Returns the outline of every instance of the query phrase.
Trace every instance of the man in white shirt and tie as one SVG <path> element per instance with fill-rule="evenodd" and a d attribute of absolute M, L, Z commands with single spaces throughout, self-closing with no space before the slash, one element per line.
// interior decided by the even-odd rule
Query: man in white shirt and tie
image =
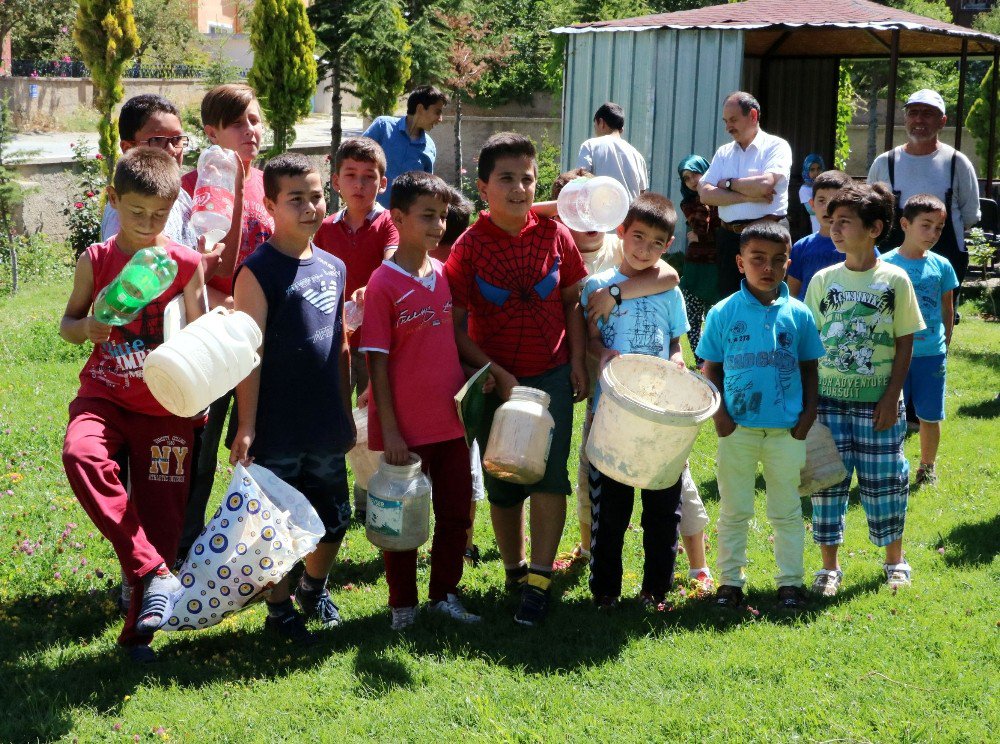
<path fill-rule="evenodd" d="M 723 103 L 723 121 L 733 141 L 719 147 L 699 185 L 699 196 L 705 205 L 718 206 L 722 226 L 717 233 L 717 241 L 720 297 L 725 297 L 739 290 L 741 277 L 736 264 L 736 256 L 739 251 L 739 235 L 747 225 L 763 219 L 781 222 L 787 229 L 788 191 L 792 154 L 788 142 L 761 129 L 759 122 L 761 109 L 758 101 L 749 93 L 738 91 L 729 95 Z"/>

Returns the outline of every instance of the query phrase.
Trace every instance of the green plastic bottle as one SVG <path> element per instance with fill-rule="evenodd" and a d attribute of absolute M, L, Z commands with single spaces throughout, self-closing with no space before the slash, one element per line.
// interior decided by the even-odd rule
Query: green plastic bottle
<path fill-rule="evenodd" d="M 173 283 L 179 268 L 163 247 L 155 246 L 141 249 L 136 253 L 112 282 L 101 290 L 94 303 L 94 316 L 98 321 L 107 325 L 122 326 L 135 319 L 144 307 L 157 298 Z"/>

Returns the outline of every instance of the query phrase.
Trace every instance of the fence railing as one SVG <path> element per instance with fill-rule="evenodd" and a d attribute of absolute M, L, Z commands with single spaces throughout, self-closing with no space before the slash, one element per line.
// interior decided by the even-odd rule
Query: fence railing
<path fill-rule="evenodd" d="M 46 78 L 61 77 L 84 78 L 91 76 L 83 61 L 39 60 L 13 60 L 11 64 L 11 74 L 16 77 L 41 77 Z M 183 64 L 177 65 L 145 65 L 136 63 L 124 71 L 124 78 L 145 79 L 201 78 L 205 76 L 209 67 Z M 234 71 L 242 77 L 248 74 L 248 69 L 238 68 Z"/>

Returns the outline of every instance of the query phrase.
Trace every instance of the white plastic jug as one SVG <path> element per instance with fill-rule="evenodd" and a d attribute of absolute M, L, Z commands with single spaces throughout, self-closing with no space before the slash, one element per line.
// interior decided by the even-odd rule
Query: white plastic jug
<path fill-rule="evenodd" d="M 362 489 L 367 489 L 370 478 L 378 468 L 380 463 L 381 453 L 377 451 L 371 451 L 368 447 L 368 408 L 354 408 L 352 412 L 357 432 L 356 445 L 347 454 L 347 461 L 354 475 L 355 484 Z M 363 504 L 360 509 L 364 511 Z"/>
<path fill-rule="evenodd" d="M 385 550 L 394 551 L 414 550 L 428 541 L 430 533 L 431 481 L 421 470 L 421 461 L 419 457 L 411 453 L 409 464 L 400 466 L 389 465 L 381 457 L 379 468 L 369 481 L 366 515 L 366 537 L 372 544 Z"/>
<path fill-rule="evenodd" d="M 554 428 L 554 420 L 548 409 L 551 397 L 545 391 L 525 386 L 513 386 L 510 398 L 495 412 L 483 458 L 483 467 L 492 477 L 518 484 L 530 484 L 539 482 L 544 476 Z"/>
<path fill-rule="evenodd" d="M 701 425 L 713 415 L 720 404 L 720 393 L 710 381 L 665 359 L 646 355 L 626 354 L 610 360 L 601 374 L 601 396 L 586 445 L 586 452 L 591 464 L 604 474 L 620 482 L 637 488 L 660 489 L 671 486 L 680 477 Z"/>
<path fill-rule="evenodd" d="M 830 429 L 817 421 L 813 423 L 806 437 L 806 464 L 800 471 L 801 479 L 799 490 L 800 496 L 804 497 L 838 484 L 847 477 L 847 472 Z"/>
<path fill-rule="evenodd" d="M 229 313 L 224 308 L 216 308 L 175 333 L 145 358 L 144 378 L 152 394 L 161 405 L 175 415 L 186 417 L 195 415 L 238 384 L 261 362 L 257 351 L 262 343 L 262 334 L 254 320 L 248 314 L 238 311 Z"/>
<path fill-rule="evenodd" d="M 600 176 L 592 178 L 583 177 L 575 179 L 564 186 L 557 199 L 557 211 L 562 222 L 572 229 L 581 232 L 607 232 L 616 228 L 623 222 L 629 207 L 629 198 L 628 193 L 622 184 L 611 177 Z"/>

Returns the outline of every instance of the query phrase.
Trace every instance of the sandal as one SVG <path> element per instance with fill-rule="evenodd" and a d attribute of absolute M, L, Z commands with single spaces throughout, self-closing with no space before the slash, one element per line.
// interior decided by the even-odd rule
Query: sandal
<path fill-rule="evenodd" d="M 909 587 L 912 583 L 912 567 L 904 561 L 897 564 L 885 564 L 884 569 L 886 576 L 886 582 L 889 587 L 896 590 L 900 587 Z"/>

